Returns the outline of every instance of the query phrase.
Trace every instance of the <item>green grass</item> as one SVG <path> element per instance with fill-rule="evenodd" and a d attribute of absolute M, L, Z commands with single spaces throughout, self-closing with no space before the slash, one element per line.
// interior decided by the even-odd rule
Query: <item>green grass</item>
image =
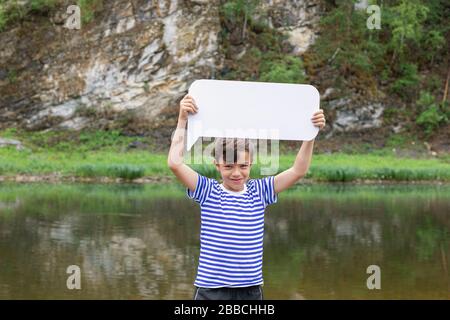
<path fill-rule="evenodd" d="M 63 176 L 88 177 L 104 177 L 121 178 L 129 180 L 145 176 L 159 177 L 173 176 L 166 164 L 167 155 L 135 150 L 126 152 L 103 150 L 79 153 L 74 152 L 68 153 L 60 151 L 44 152 L 19 151 L 9 147 L 0 149 L 0 175 L 14 175 L 18 174 L 37 175 L 57 173 Z M 357 179 L 405 181 L 418 180 L 433 180 L 450 181 L 450 163 L 439 159 L 413 159 L 374 155 L 318 154 L 313 156 L 312 164 L 306 178 L 310 178 L 318 181 L 343 182 L 353 181 Z M 196 171 L 209 177 L 219 178 L 219 174 L 211 163 L 191 165 Z M 278 173 L 292 166 L 295 157 L 294 153 L 280 156 Z M 261 177 L 260 168 L 270 166 L 255 164 L 252 170 L 252 177 Z"/>
<path fill-rule="evenodd" d="M 126 137 L 115 131 L 84 132 L 77 135 L 62 132 L 32 133 L 17 132 L 14 128 L 0 133 L 0 137 L 19 139 L 24 145 L 26 150 L 17 150 L 13 147 L 0 148 L 0 175 L 6 176 L 19 175 L 34 175 L 57 174 L 63 177 L 102 177 L 121 178 L 129 181 L 143 177 L 175 177 L 166 165 L 167 153 L 155 153 L 146 150 L 126 149 L 130 142 L 139 141 L 154 146 L 148 138 L 142 137 Z M 305 178 L 317 181 L 340 182 L 349 182 L 357 180 L 417 181 L 450 181 L 450 155 L 444 155 L 437 158 L 409 158 L 395 156 L 389 148 L 362 154 L 349 153 L 314 154 L 309 171 Z M 260 168 L 278 167 L 276 173 L 287 169 L 292 165 L 296 155 L 295 153 L 284 153 L 279 156 L 279 161 L 268 159 L 264 162 L 257 162 L 252 166 L 251 177 L 257 178 L 262 177 Z M 199 173 L 210 177 L 220 179 L 219 173 L 212 164 L 212 158 L 204 159 L 202 164 L 189 164 Z"/>

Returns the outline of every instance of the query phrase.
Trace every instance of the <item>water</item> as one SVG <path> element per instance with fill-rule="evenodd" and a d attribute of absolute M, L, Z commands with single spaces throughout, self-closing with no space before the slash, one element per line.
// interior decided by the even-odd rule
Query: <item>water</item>
<path fill-rule="evenodd" d="M 186 198 L 180 185 L 92 185 L 46 184 L 0 184 L 0 299 L 191 299 L 194 291 L 193 285 L 199 250 L 199 209 L 196 203 Z M 450 186 L 423 185 L 419 186 L 379 186 L 331 185 L 311 186 L 301 185 L 279 195 L 278 203 L 267 208 L 264 260 L 264 296 L 269 299 L 450 299 Z M 381 271 L 381 289 L 368 290 L 366 283 L 369 276 L 366 272 L 368 265 L 378 265 Z M 70 275 L 66 271 L 70 265 L 78 265 L 81 271 L 81 290 L 68 290 L 66 283 Z"/>

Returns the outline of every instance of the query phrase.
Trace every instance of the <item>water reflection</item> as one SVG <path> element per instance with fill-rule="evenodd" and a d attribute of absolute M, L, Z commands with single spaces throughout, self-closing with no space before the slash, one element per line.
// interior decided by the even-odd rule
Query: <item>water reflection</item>
<path fill-rule="evenodd" d="M 92 185 L 0 184 L 0 299 L 32 298 L 49 299 L 191 299 L 199 248 L 199 211 L 197 205 L 184 197 L 184 191 L 179 185 Z M 449 298 L 450 186 L 300 186 L 280 195 L 277 203 L 267 210 L 264 263 L 265 295 L 266 299 L 336 299 Z M 366 286 L 366 268 L 373 264 L 380 266 L 382 274 L 382 290 L 368 290 Z M 68 290 L 66 268 L 70 265 L 79 265 L 82 273 L 82 290 Z"/>

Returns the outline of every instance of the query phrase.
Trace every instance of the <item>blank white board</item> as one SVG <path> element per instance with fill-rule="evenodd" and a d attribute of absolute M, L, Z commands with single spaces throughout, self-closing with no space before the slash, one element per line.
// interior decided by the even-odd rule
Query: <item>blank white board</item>
<path fill-rule="evenodd" d="M 189 93 L 194 99 L 199 109 L 199 113 L 188 115 L 187 140 L 187 150 L 189 150 L 200 137 L 215 137 L 261 139 L 293 140 L 306 141 L 314 139 L 320 129 L 313 125 L 311 118 L 320 107 L 320 96 L 318 90 L 313 85 L 220 80 L 202 80 L 193 81 L 189 89 Z"/>

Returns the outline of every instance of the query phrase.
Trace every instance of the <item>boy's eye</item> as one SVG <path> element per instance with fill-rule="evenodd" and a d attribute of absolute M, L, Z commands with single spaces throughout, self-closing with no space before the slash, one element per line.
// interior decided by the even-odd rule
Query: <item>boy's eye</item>
<path fill-rule="evenodd" d="M 241 165 L 241 169 L 242 168 L 244 169 L 248 167 L 248 165 Z"/>

